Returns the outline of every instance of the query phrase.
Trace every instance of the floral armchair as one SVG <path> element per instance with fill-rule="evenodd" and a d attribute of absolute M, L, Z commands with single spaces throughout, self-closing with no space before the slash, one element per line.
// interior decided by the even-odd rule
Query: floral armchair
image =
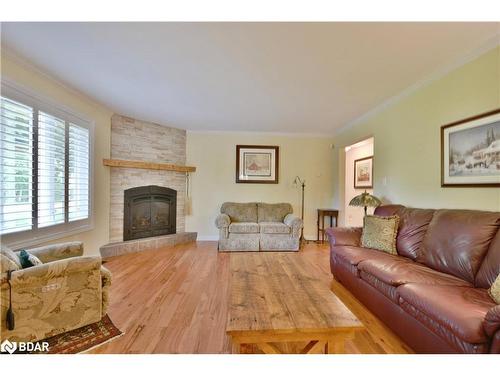
<path fill-rule="evenodd" d="M 39 258 L 43 264 L 23 269 L 16 253 L 9 249 L 3 248 L 0 254 L 1 266 L 1 286 L 0 290 L 1 304 L 1 318 L 0 341 L 7 339 L 11 341 L 37 341 L 99 321 L 106 313 L 108 304 L 109 288 L 111 284 L 111 273 L 101 265 L 101 258 L 97 256 L 83 256 L 83 245 L 79 242 L 70 242 L 27 250 L 32 254 Z M 16 325 L 12 331 L 7 328 L 6 317 L 9 304 L 9 285 L 7 279 L 7 270 L 12 270 L 10 282 L 12 289 L 12 307 Z"/>

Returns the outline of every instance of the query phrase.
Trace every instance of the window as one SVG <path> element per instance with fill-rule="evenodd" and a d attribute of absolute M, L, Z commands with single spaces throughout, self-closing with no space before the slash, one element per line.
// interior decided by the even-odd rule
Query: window
<path fill-rule="evenodd" d="M 56 228 L 61 234 L 68 235 L 68 231 L 78 229 L 83 224 L 90 226 L 90 166 L 91 134 L 89 124 L 72 115 L 27 96 L 8 94 L 2 84 L 2 92 L 0 108 L 0 232 L 3 241 L 7 237 L 18 240 L 49 239 Z"/>

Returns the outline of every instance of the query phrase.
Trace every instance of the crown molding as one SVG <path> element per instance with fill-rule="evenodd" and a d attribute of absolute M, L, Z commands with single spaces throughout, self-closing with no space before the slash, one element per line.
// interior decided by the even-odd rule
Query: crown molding
<path fill-rule="evenodd" d="M 460 58 L 439 68 L 423 79 L 418 81 L 397 94 L 387 99 L 367 112 L 339 128 L 334 131 L 334 135 L 337 136 L 358 124 L 384 111 L 420 89 L 425 87 L 442 78 L 448 74 L 485 54 L 490 51 L 500 46 L 500 32 L 488 39 L 478 47 L 470 51 Z"/>
<path fill-rule="evenodd" d="M 268 132 L 264 131 L 228 130 L 186 130 L 186 134 L 212 135 L 226 135 L 267 136 L 278 136 L 296 138 L 333 138 L 333 133 L 320 133 L 322 132 L 314 133 L 286 132 Z"/>

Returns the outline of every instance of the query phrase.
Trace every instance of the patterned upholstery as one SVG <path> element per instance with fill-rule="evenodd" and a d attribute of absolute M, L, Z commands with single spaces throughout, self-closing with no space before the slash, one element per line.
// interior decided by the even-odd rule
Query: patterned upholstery
<path fill-rule="evenodd" d="M 237 203 L 227 202 L 222 205 L 220 210 L 221 214 L 225 214 L 229 216 L 231 222 L 257 222 L 257 203 Z"/>
<path fill-rule="evenodd" d="M 499 274 L 493 283 L 488 291 L 488 292 L 491 297 L 495 302 L 496 303 L 500 305 L 500 274 Z"/>
<path fill-rule="evenodd" d="M 291 228 L 287 225 L 283 223 L 275 222 L 261 222 L 259 223 L 260 229 L 260 233 L 271 234 L 288 234 L 291 232 Z"/>
<path fill-rule="evenodd" d="M 285 217 L 289 214 L 293 212 L 292 206 L 288 203 L 280 203 L 274 204 L 262 203 L 257 204 L 258 223 L 265 222 L 283 222 Z"/>
<path fill-rule="evenodd" d="M 109 298 L 108 294 L 112 274 L 101 266 L 101 258 L 97 256 L 80 256 L 83 252 L 82 243 L 67 243 L 30 250 L 45 263 L 25 269 L 19 269 L 12 273 L 11 281 L 12 289 L 12 303 L 15 320 L 15 328 L 11 331 L 6 329 L 5 319 L 9 301 L 8 286 L 4 272 L 4 257 L 8 257 L 9 251 L 2 249 L 1 318 L 1 341 L 7 339 L 14 341 L 37 341 L 99 321 L 105 314 Z"/>
<path fill-rule="evenodd" d="M 245 222 L 237 223 L 239 222 L 235 223 L 231 223 L 229 226 L 229 233 L 237 233 L 241 234 L 246 233 L 259 233 L 259 226 L 257 223 Z"/>
<path fill-rule="evenodd" d="M 364 223 L 361 241 L 362 246 L 366 248 L 370 248 L 383 251 L 393 255 L 397 255 L 396 241 L 399 222 L 399 216 L 386 216 L 388 217 L 366 215 L 364 218 Z"/>
<path fill-rule="evenodd" d="M 300 245 L 299 241 L 301 229 L 303 225 L 302 220 L 292 214 L 292 208 L 290 204 L 286 203 L 269 204 L 265 203 L 237 203 L 225 202 L 221 208 L 221 214 L 216 218 L 215 223 L 219 231 L 219 239 L 218 248 L 222 251 L 266 251 L 289 250 L 297 251 Z"/>

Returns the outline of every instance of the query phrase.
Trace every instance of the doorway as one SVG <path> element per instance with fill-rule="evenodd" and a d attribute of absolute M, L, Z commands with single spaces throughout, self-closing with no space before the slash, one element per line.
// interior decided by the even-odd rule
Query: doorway
<path fill-rule="evenodd" d="M 346 227 L 359 227 L 363 226 L 363 220 L 364 212 L 362 207 L 352 207 L 348 205 L 351 199 L 365 191 L 371 194 L 373 193 L 373 188 L 354 188 L 354 177 L 355 173 L 354 166 L 356 160 L 374 156 L 374 138 L 372 137 L 345 147 L 345 169 L 344 210 L 345 214 L 344 218 Z M 374 209 L 368 208 L 368 214 L 372 214 Z"/>

